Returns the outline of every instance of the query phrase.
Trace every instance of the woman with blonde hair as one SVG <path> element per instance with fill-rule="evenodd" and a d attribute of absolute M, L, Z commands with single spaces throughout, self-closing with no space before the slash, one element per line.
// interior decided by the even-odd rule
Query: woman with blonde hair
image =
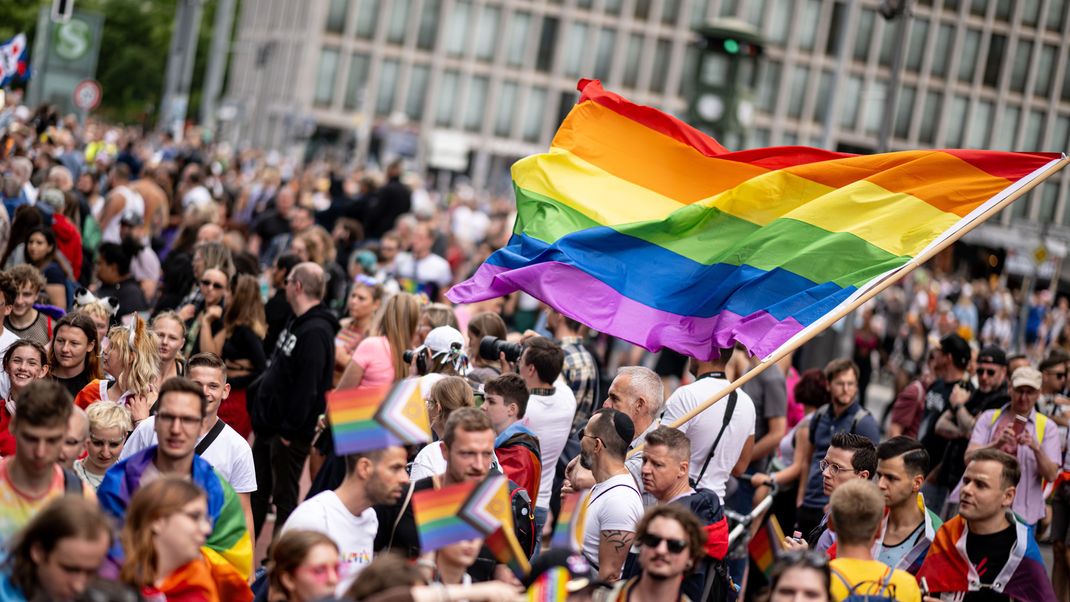
<path fill-rule="evenodd" d="M 410 479 L 415 481 L 428 476 L 445 473 L 446 463 L 441 440 L 444 434 L 444 427 L 451 414 L 458 409 L 475 405 L 473 390 L 464 377 L 456 376 L 446 376 L 438 379 L 431 388 L 427 400 L 428 413 L 431 421 L 431 428 L 440 440 L 424 446 L 416 456 L 412 465 Z M 498 466 L 496 457 L 492 462 L 492 467 Z M 424 379 L 436 376 L 428 374 Z"/>
<path fill-rule="evenodd" d="M 113 401 L 129 409 L 135 425 L 149 416 L 150 410 L 156 400 L 158 392 L 156 380 L 159 363 L 159 345 L 157 336 L 138 315 L 133 314 L 131 326 L 117 326 L 110 330 L 102 357 L 105 370 L 117 380 L 111 382 L 99 379 L 91 381 L 75 398 L 75 404 L 84 409 L 98 401 Z"/>
<path fill-rule="evenodd" d="M 326 534 L 311 530 L 296 529 L 284 532 L 273 544 L 267 570 L 269 583 L 268 602 L 309 602 L 333 596 L 339 580 L 339 551 L 336 543 Z"/>
<path fill-rule="evenodd" d="M 158 350 L 160 366 L 158 384 L 161 384 L 172 377 L 185 375 L 185 362 L 181 352 L 186 339 L 186 324 L 174 310 L 168 310 L 158 314 L 153 318 L 151 325 L 152 331 L 157 335 L 159 345 Z"/>
<path fill-rule="evenodd" d="M 89 435 L 86 445 L 87 453 L 85 457 L 74 461 L 73 469 L 82 481 L 91 486 L 94 490 L 98 489 L 106 471 L 118 461 L 126 441 L 127 436 L 134 427 L 128 409 L 110 401 L 102 401 L 91 405 L 87 411 L 89 426 Z"/>
<path fill-rule="evenodd" d="M 177 476 L 163 476 L 138 489 L 130 501 L 121 535 L 125 559 L 120 574 L 121 581 L 136 587 L 145 598 L 173 601 L 184 600 L 252 600 L 252 592 L 237 570 L 225 563 L 216 564 L 208 561 L 201 550 L 212 528 L 206 493 L 197 485 Z"/>
<path fill-rule="evenodd" d="M 219 418 L 247 439 L 252 430 L 249 416 L 246 407 L 246 389 L 266 369 L 267 359 L 262 343 L 267 330 L 264 306 L 256 277 L 242 273 L 233 278 L 231 284 L 232 293 L 222 318 L 211 323 L 209 327 L 202 327 L 200 335 L 201 352 L 210 352 L 220 356 L 226 362 L 228 383 L 232 386 L 230 395 L 220 403 Z"/>
<path fill-rule="evenodd" d="M 94 351 L 99 355 L 103 353 L 103 342 L 107 337 L 109 326 L 113 313 L 106 301 L 102 299 L 96 299 L 86 304 L 77 307 L 76 311 L 89 317 L 95 325 L 97 333 L 97 340 L 102 344 Z"/>
<path fill-rule="evenodd" d="M 376 313 L 382 305 L 383 287 L 367 276 L 359 275 L 349 295 L 346 308 L 348 316 L 341 320 L 341 327 L 335 339 L 335 384 L 339 381 L 345 369 L 352 360 L 352 356 L 360 342 L 370 334 L 373 321 Z"/>

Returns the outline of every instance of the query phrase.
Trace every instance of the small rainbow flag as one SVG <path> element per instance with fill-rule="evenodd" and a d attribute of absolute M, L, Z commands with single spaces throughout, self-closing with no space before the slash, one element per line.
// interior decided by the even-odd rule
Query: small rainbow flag
<path fill-rule="evenodd" d="M 413 445 L 431 442 L 431 430 L 430 423 L 418 378 L 408 378 L 395 385 L 381 405 L 374 418 L 395 437 L 406 445 Z"/>
<path fill-rule="evenodd" d="M 567 585 L 571 576 L 565 567 L 554 567 L 549 569 L 536 580 L 527 591 L 527 598 L 529 602 L 564 602 L 568 596 Z"/>
<path fill-rule="evenodd" d="M 417 379 L 406 379 L 396 385 L 333 391 L 327 394 L 327 408 L 335 443 L 336 453 L 343 455 L 380 449 L 390 446 L 425 443 L 430 441 L 430 424 L 420 391 Z"/>
<path fill-rule="evenodd" d="M 484 537 L 482 533 L 460 516 L 461 509 L 469 498 L 478 483 L 466 482 L 435 489 L 431 489 L 415 492 L 412 501 L 415 522 L 420 536 L 422 552 L 432 551 L 457 542 Z"/>
<path fill-rule="evenodd" d="M 507 564 L 517 575 L 522 577 L 530 572 L 530 565 L 515 536 L 509 493 L 508 479 L 502 474 L 487 476 L 473 491 L 459 511 L 460 517 L 481 532 L 486 539 L 485 543 L 499 561 Z"/>
<path fill-rule="evenodd" d="M 784 534 L 775 516 L 770 515 L 766 522 L 749 542 L 748 547 L 750 556 L 758 567 L 767 578 L 771 577 L 772 569 L 776 559 L 783 550 Z"/>
<path fill-rule="evenodd" d="M 586 500 L 590 493 L 589 491 L 569 493 L 561 504 L 550 545 L 551 548 L 566 548 L 578 553 L 582 549 L 582 543 L 586 514 Z M 581 506 L 580 500 L 585 500 Z"/>

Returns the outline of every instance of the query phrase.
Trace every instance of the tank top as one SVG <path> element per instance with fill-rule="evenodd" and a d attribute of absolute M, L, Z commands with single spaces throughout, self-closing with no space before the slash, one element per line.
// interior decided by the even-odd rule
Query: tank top
<path fill-rule="evenodd" d="M 144 221 L 144 200 L 137 192 L 125 186 L 118 186 L 113 190 L 123 196 L 125 200 L 125 205 L 123 211 L 117 215 L 108 224 L 103 225 L 102 240 L 106 242 L 120 243 L 120 223 L 123 218 L 135 218 L 139 221 Z"/>

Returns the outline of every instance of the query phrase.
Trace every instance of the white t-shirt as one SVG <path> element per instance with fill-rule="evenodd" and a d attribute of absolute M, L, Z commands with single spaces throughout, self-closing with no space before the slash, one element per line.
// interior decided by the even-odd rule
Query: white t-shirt
<path fill-rule="evenodd" d="M 410 253 L 401 253 L 395 258 L 394 273 L 398 278 L 406 278 L 420 283 L 431 282 L 442 288 L 448 286 L 452 281 L 453 275 L 448 262 L 442 257 L 432 253 L 417 261 Z"/>
<path fill-rule="evenodd" d="M 640 494 L 632 477 L 628 472 L 613 477 L 592 487 L 588 498 L 583 546 L 583 554 L 593 566 L 598 567 L 600 536 L 602 531 L 622 530 L 634 533 L 639 522 L 643 516 L 644 510 Z"/>
<path fill-rule="evenodd" d="M 549 509 L 550 499 L 558 459 L 561 454 L 570 434 L 573 418 L 576 412 L 577 404 L 573 391 L 559 378 L 555 384 L 553 396 L 530 395 L 523 424 L 531 430 L 539 441 L 542 467 L 540 486 L 535 506 L 539 508 Z"/>
<path fill-rule="evenodd" d="M 334 491 L 329 490 L 320 493 L 300 504 L 293 512 L 283 526 L 282 533 L 295 529 L 302 529 L 316 531 L 327 535 L 338 545 L 340 554 L 340 568 L 339 581 L 336 588 L 336 595 L 343 596 L 357 576 L 373 560 L 374 542 L 379 523 L 374 509 L 369 507 L 358 516 L 354 515 L 347 509 Z"/>
<path fill-rule="evenodd" d="M 743 391 L 738 389 L 738 399 L 734 412 L 715 453 L 710 460 L 708 467 L 697 487 L 714 490 L 723 502 L 727 480 L 739 458 L 747 439 L 755 433 L 756 412 L 752 399 Z M 721 428 L 727 406 L 727 397 L 711 406 L 694 418 L 679 427 L 692 443 L 690 478 L 697 479 L 711 447 Z M 677 389 L 667 400 L 661 423 L 670 424 L 728 386 L 729 382 L 724 379 L 707 377 Z"/>
<path fill-rule="evenodd" d="M 410 480 L 414 481 L 431 476 L 444 474 L 448 466 L 444 455 L 444 444 L 440 441 L 427 444 L 420 450 L 413 461 L 410 473 Z M 491 469 L 501 472 L 501 468 L 495 454 L 491 460 Z"/>
<path fill-rule="evenodd" d="M 228 425 L 224 424 L 223 429 L 201 457 L 212 465 L 237 493 L 250 493 L 257 491 L 257 486 L 254 465 L 250 446 L 244 438 Z M 121 461 L 144 449 L 158 443 L 154 427 L 155 416 L 151 416 L 139 424 L 128 438 L 120 455 Z M 198 443 L 204 437 L 198 437 Z"/>

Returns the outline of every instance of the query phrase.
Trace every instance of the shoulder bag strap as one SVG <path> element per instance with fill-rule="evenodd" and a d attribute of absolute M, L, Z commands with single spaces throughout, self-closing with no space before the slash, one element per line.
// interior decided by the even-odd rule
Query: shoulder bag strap
<path fill-rule="evenodd" d="M 713 454 L 724 434 L 726 429 L 729 424 L 735 408 L 738 397 L 737 391 L 733 390 L 729 395 L 723 421 L 720 429 L 710 449 L 699 473 L 695 480 L 696 485 L 700 482 L 705 473 L 712 458 Z"/>
<path fill-rule="evenodd" d="M 195 446 L 195 454 L 199 455 L 203 455 L 223 430 L 225 425 L 223 421 L 217 418 L 217 421 L 201 441 Z"/>

